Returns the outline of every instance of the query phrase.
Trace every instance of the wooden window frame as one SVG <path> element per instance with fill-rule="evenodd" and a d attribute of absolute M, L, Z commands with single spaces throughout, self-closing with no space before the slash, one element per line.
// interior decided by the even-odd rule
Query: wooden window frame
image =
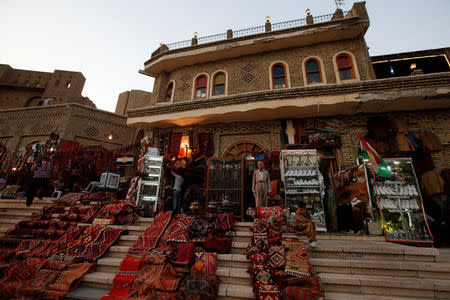
<path fill-rule="evenodd" d="M 205 74 L 199 74 L 195 79 L 195 85 L 193 99 L 204 99 L 208 97 L 208 76 Z M 197 97 L 197 89 L 199 88 L 198 83 L 199 79 L 203 77 L 207 78 L 206 79 L 206 83 L 204 87 L 205 88 L 205 97 Z M 199 87 L 202 88 L 204 88 L 203 87 Z"/>
<path fill-rule="evenodd" d="M 214 96 L 223 96 L 227 94 L 226 90 L 227 86 L 227 77 L 226 73 L 222 71 L 218 71 L 213 75 L 212 82 L 212 86 L 211 95 Z M 224 84 L 223 82 L 224 89 L 224 93 L 219 95 L 216 95 L 215 93 L 215 89 L 216 85 L 215 80 L 219 75 L 223 75 L 224 77 Z"/>
<path fill-rule="evenodd" d="M 321 68 L 321 65 L 319 60 L 315 58 L 310 58 L 305 61 L 304 65 L 306 77 L 306 82 L 308 85 L 313 84 L 319 84 L 324 82 L 323 79 Z M 317 73 L 318 71 L 320 78 L 320 82 L 317 82 L 313 83 L 309 82 L 309 80 L 308 75 L 311 73 Z M 318 70 L 314 72 L 308 71 L 307 66 L 307 65 L 310 61 L 314 61 L 316 62 L 318 66 Z"/>
<path fill-rule="evenodd" d="M 272 89 L 279 89 L 288 88 L 287 71 L 286 65 L 283 63 L 276 63 L 272 65 L 271 71 L 272 85 Z M 275 79 L 277 78 L 281 78 L 284 77 L 285 81 L 285 87 L 283 87 L 275 88 Z M 278 66 L 282 66 L 284 70 L 284 76 L 274 76 L 274 68 Z"/>
<path fill-rule="evenodd" d="M 173 101 L 174 87 L 175 86 L 173 81 L 170 81 L 167 87 L 165 97 L 165 102 L 169 102 L 169 103 Z M 169 87 L 172 86 L 171 95 L 170 100 L 168 97 Z"/>
<path fill-rule="evenodd" d="M 335 62 L 336 66 L 340 81 L 356 80 L 357 79 L 355 73 L 352 56 L 350 54 L 346 53 L 340 53 L 342 54 L 338 54 L 335 58 Z M 346 56 L 349 64 L 349 67 L 344 68 L 340 68 L 339 65 L 338 61 L 339 57 L 343 57 L 341 56 Z M 350 68 L 350 71 L 352 78 L 348 79 L 342 79 L 341 73 L 341 69 L 347 69 Z"/>

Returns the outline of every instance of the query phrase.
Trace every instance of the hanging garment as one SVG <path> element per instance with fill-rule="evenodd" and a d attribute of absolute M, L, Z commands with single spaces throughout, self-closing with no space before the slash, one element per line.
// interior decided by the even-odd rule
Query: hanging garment
<path fill-rule="evenodd" d="M 179 155 L 182 137 L 182 133 L 172 133 L 171 136 L 170 149 L 170 153 L 177 156 Z"/>
<path fill-rule="evenodd" d="M 444 192 L 445 194 L 450 195 L 450 169 L 445 169 L 441 171 L 441 177 L 443 178 L 444 182 Z"/>
<path fill-rule="evenodd" d="M 408 132 L 406 136 L 407 136 L 407 137 L 412 143 L 416 149 L 420 146 L 419 145 L 420 142 L 416 135 L 412 132 Z"/>
<path fill-rule="evenodd" d="M 433 170 L 435 169 L 435 165 L 432 157 L 429 151 L 428 151 L 423 148 L 417 148 L 415 152 L 412 155 L 414 166 L 417 173 L 420 174 L 428 170 Z"/>
<path fill-rule="evenodd" d="M 432 196 L 436 194 L 442 194 L 444 190 L 444 182 L 437 171 L 426 171 L 422 176 L 422 189 L 426 197 L 431 196 Z"/>
<path fill-rule="evenodd" d="M 413 144 L 410 140 L 406 135 L 402 133 L 398 133 L 395 137 L 395 142 L 396 147 L 395 152 L 406 152 L 415 151 L 415 148 Z"/>
<path fill-rule="evenodd" d="M 204 155 L 208 158 L 213 156 L 214 154 L 214 147 L 213 134 L 209 132 L 199 132 L 198 135 L 198 140 L 200 152 L 200 155 Z"/>
<path fill-rule="evenodd" d="M 430 151 L 439 151 L 443 149 L 443 147 L 440 141 L 437 136 L 433 133 L 429 131 L 425 131 L 420 134 L 420 138 L 422 141 L 424 148 L 425 148 Z"/>
<path fill-rule="evenodd" d="M 408 127 L 406 123 L 403 119 L 396 117 L 398 118 L 393 118 L 392 121 L 397 131 L 397 133 L 402 134 L 407 134 L 408 132 Z"/>

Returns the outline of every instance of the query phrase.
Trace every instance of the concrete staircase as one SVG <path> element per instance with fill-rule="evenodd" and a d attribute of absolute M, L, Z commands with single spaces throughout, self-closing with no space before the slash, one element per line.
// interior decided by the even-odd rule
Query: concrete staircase
<path fill-rule="evenodd" d="M 341 236 L 328 234 L 318 236 L 319 240 L 318 246 L 310 254 L 312 266 L 322 279 L 322 283 L 326 293 L 325 299 L 344 299 L 348 300 L 359 299 L 369 300 L 414 299 L 450 299 L 450 255 L 439 255 L 441 251 L 433 248 L 423 248 L 387 243 L 382 236 Z M 113 279 L 118 270 L 122 260 L 127 254 L 129 248 L 153 221 L 149 218 L 141 218 L 138 226 L 125 225 L 120 227 L 127 230 L 102 258 L 98 259 L 96 271 L 85 276 L 79 289 L 68 295 L 65 299 L 99 299 L 111 290 Z M 233 236 L 232 254 L 218 254 L 219 267 L 216 274 L 220 276 L 219 299 L 254 299 L 251 279 L 247 271 L 249 263 L 245 255 L 248 244 L 251 238 L 250 222 L 237 222 Z M 43 206 L 54 202 L 44 198 L 43 200 L 36 200 L 31 207 L 26 207 L 25 200 L 0 199 L 0 226 L 1 234 L 21 220 L 30 219 L 32 211 L 39 212 Z"/>

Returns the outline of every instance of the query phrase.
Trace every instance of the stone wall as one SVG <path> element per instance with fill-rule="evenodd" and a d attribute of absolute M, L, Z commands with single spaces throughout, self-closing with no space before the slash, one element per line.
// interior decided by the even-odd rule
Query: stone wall
<path fill-rule="evenodd" d="M 202 74 L 206 74 L 209 76 L 207 97 L 210 97 L 212 78 L 213 73 L 222 70 L 227 73 L 228 95 L 232 95 L 271 89 L 270 84 L 270 67 L 273 62 L 282 62 L 287 65 L 288 75 L 290 84 L 289 87 L 300 87 L 305 85 L 305 79 L 303 78 L 302 65 L 305 59 L 311 56 L 319 57 L 323 61 L 326 80 L 327 83 L 336 83 L 336 78 L 333 63 L 333 56 L 338 53 L 343 52 L 351 52 L 355 57 L 360 79 L 363 80 L 375 79 L 368 52 L 364 39 L 349 40 L 327 43 L 323 43 L 302 47 L 264 53 L 219 61 L 203 64 L 193 65 L 181 68 L 169 74 L 168 80 L 156 78 L 153 92 L 158 102 L 164 101 L 163 91 L 171 80 L 175 80 L 175 89 L 173 98 L 173 102 L 191 101 L 195 85 L 194 81 L 197 75 Z"/>
<path fill-rule="evenodd" d="M 42 142 L 48 139 L 50 133 L 55 132 L 59 134 L 61 139 L 78 141 L 83 144 L 88 145 L 101 145 L 109 149 L 117 149 L 131 144 L 134 140 L 136 128 L 126 126 L 126 117 L 77 104 L 71 104 L 67 105 L 62 105 L 4 110 L 0 110 L 0 143 L 6 146 L 10 154 L 20 149 L 33 142 L 40 141 Z M 112 136 L 111 140 L 107 137 Z"/>
<path fill-rule="evenodd" d="M 252 141 L 258 143 L 268 152 L 281 149 L 281 121 L 268 121 L 266 122 L 222 124 L 217 124 L 195 127 L 200 131 L 208 131 L 214 134 L 215 157 L 220 157 L 224 156 L 227 149 L 235 143 L 242 141 Z M 431 131 L 436 135 L 444 146 L 444 150 L 431 153 L 438 172 L 439 171 L 446 168 L 450 168 L 450 111 L 423 111 L 416 113 L 392 113 L 388 115 L 394 118 L 402 118 L 406 123 L 411 131 L 418 135 L 422 131 Z M 347 133 L 341 135 L 342 143 L 342 147 L 336 150 L 337 161 L 341 170 L 347 169 L 356 166 L 357 153 L 360 146 L 358 132 L 364 135 L 367 133 L 367 122 L 369 118 L 376 115 L 363 115 L 365 116 L 337 117 L 332 117 L 349 123 L 349 129 Z M 313 128 L 314 120 L 313 118 L 304 119 L 306 128 Z M 191 128 L 172 128 L 163 130 L 164 132 L 171 131 L 186 132 Z"/>
<path fill-rule="evenodd" d="M 77 103 L 88 106 L 95 107 L 94 103 L 87 98 L 81 95 L 85 82 L 85 78 L 82 73 L 69 71 L 55 70 L 53 73 L 27 70 L 14 69 L 8 65 L 0 64 L 0 109 L 4 109 L 37 106 L 37 104 L 46 98 L 51 98 L 55 99 L 54 104 L 73 103 Z"/>
<path fill-rule="evenodd" d="M 408 126 L 410 131 L 414 133 L 418 136 L 421 131 L 429 131 L 435 134 L 444 146 L 442 151 L 433 152 L 432 156 L 437 170 L 441 170 L 446 168 L 450 168 L 450 111 L 425 111 L 413 113 L 390 113 L 389 116 L 395 118 L 402 118 Z M 338 159 L 341 169 L 346 169 L 355 166 L 356 156 L 359 145 L 359 140 L 356 132 L 360 131 L 363 135 L 367 133 L 367 129 L 366 125 L 369 118 L 366 116 L 356 116 L 348 118 L 344 118 L 350 125 L 350 129 L 349 133 L 341 135 L 343 146 L 337 151 Z"/>

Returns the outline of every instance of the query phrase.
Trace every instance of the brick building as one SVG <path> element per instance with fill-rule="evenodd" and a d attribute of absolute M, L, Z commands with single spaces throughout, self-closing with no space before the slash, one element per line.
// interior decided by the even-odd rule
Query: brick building
<path fill-rule="evenodd" d="M 15 152 L 30 144 L 38 142 L 45 142 L 52 132 L 58 133 L 61 139 L 80 142 L 85 145 L 99 145 L 109 149 L 116 149 L 132 144 L 136 129 L 127 126 L 125 116 L 97 109 L 90 99 L 81 95 L 85 80 L 84 76 L 78 72 L 56 70 L 52 73 L 14 69 L 7 65 L 1 64 L 0 69 L 0 144 L 6 147 L 9 157 Z"/>
<path fill-rule="evenodd" d="M 438 128 L 448 124 L 450 75 L 448 61 L 450 48 L 370 58 L 364 35 L 369 26 L 369 19 L 364 2 L 358 2 L 346 13 L 339 9 L 332 15 L 316 17 L 308 15 L 305 19 L 274 24 L 269 21 L 263 26 L 242 30 L 228 30 L 227 33 L 160 46 L 145 63 L 141 73 L 155 78 L 153 92 L 133 91 L 120 94 L 115 113 L 127 114 L 129 125 L 144 129 L 148 132 L 182 131 L 194 128 L 214 132 L 214 156 L 222 157 L 233 143 L 243 140 L 255 141 L 267 151 L 279 150 L 284 147 L 281 137 L 282 119 L 303 119 L 306 129 L 314 129 L 314 118 L 329 118 L 343 120 L 349 124 L 349 130 L 341 136 L 343 145 L 335 149 L 338 164 L 342 170 L 353 165 L 359 143 L 355 134 L 358 130 L 365 132 L 367 119 L 374 115 L 402 116 L 412 128 L 429 128 L 445 143 L 450 141 L 450 130 Z M 403 63 L 418 61 L 427 57 L 440 57 L 445 64 L 416 76 L 375 73 L 388 61 L 396 67 Z M 450 168 L 449 146 L 445 146 L 443 151 L 432 154 L 439 162 L 439 168 Z"/>

